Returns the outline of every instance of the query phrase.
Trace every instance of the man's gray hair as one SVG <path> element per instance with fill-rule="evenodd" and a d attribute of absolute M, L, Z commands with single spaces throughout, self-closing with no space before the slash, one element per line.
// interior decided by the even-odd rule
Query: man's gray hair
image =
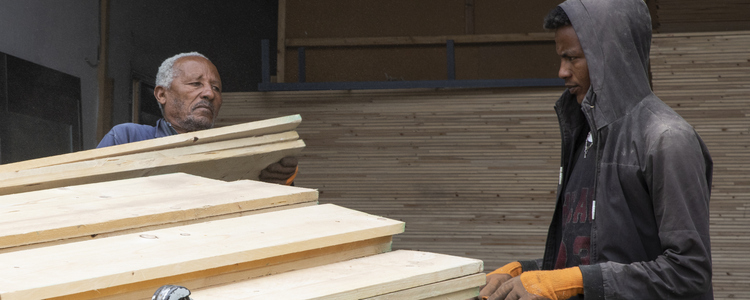
<path fill-rule="evenodd" d="M 206 59 L 210 61 L 207 57 L 197 52 L 190 52 L 186 53 L 181 53 L 167 59 L 162 63 L 158 70 L 156 77 L 156 86 L 161 86 L 167 89 L 169 89 L 173 80 L 177 75 L 175 71 L 174 66 L 175 61 L 182 57 L 193 56 L 201 57 Z"/>

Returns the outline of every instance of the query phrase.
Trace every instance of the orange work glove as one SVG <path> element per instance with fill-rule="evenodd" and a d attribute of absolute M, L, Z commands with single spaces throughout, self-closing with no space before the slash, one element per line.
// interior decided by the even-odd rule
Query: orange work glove
<path fill-rule="evenodd" d="M 296 177 L 297 176 L 299 167 L 297 166 L 295 169 L 294 174 L 286 180 L 285 185 L 291 185 Z"/>
<path fill-rule="evenodd" d="M 533 271 L 523 272 L 520 276 L 521 281 L 527 292 L 553 300 L 563 300 L 583 293 L 583 283 L 582 274 L 579 267 L 573 267 L 569 268 L 547 271 Z"/>
<path fill-rule="evenodd" d="M 497 274 L 507 274 L 511 276 L 511 277 L 515 277 L 521 274 L 522 272 L 522 266 L 520 262 L 516 261 L 507 264 L 502 267 L 497 269 L 491 273 L 487 274 L 487 276 Z"/>
<path fill-rule="evenodd" d="M 298 162 L 296 158 L 291 156 L 289 157 L 284 157 L 278 162 L 271 164 L 261 171 L 259 175 L 259 180 L 261 181 L 280 184 L 291 185 L 297 175 L 298 171 Z"/>

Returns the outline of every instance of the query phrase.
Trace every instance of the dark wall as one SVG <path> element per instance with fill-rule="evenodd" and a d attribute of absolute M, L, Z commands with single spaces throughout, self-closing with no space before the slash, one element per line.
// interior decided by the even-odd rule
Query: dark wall
<path fill-rule="evenodd" d="M 261 39 L 271 39 L 271 47 L 275 48 L 277 35 L 278 1 L 254 1 L 231 0 L 226 1 L 170 0 L 153 1 L 139 0 L 112 0 L 110 9 L 109 66 L 109 76 L 114 79 L 113 123 L 117 124 L 131 121 L 131 94 L 132 76 L 138 76 L 152 82 L 161 62 L 172 55 L 184 52 L 197 51 L 209 57 L 219 70 L 225 92 L 255 91 L 261 79 L 260 44 Z M 271 61 L 272 73 L 275 73 L 275 61 Z"/>
<path fill-rule="evenodd" d="M 0 0 L 0 52 L 4 53 L 45 69 L 53 70 L 80 79 L 73 88 L 72 94 L 76 94 L 80 101 L 80 125 L 74 129 L 77 136 L 80 129 L 84 149 L 94 147 L 97 143 L 95 135 L 98 102 L 97 61 L 99 38 L 99 2 L 95 0 Z M 71 124 L 79 117 L 69 110 L 61 109 L 52 103 L 41 100 L 38 105 L 22 101 L 10 109 L 14 112 L 26 116 L 18 117 L 14 123 L 21 124 L 29 116 L 43 117 L 50 121 Z M 54 79 L 38 77 L 42 84 L 29 83 L 32 79 L 19 77 L 14 75 L 7 79 L 13 102 L 19 100 L 12 92 L 14 88 L 21 94 L 30 96 L 47 93 L 57 94 Z M 35 139 L 43 139 L 37 134 L 22 134 L 18 136 L 16 146 Z M 43 149 L 33 149 L 46 155 L 58 154 L 57 150 Z M 80 143 L 76 142 L 71 148 L 75 150 L 80 148 Z M 40 129 L 46 125 L 39 123 L 39 131 L 50 131 Z M 23 160 L 32 157 L 23 155 Z M 66 89 L 71 84 L 64 83 Z"/>
<path fill-rule="evenodd" d="M 375 1 L 363 0 L 287 0 L 286 5 L 286 29 L 285 34 L 288 39 L 321 38 L 335 39 L 365 37 L 384 37 L 439 36 L 467 35 L 467 27 L 476 35 L 489 34 L 546 33 L 542 26 L 543 19 L 550 10 L 562 0 L 503 1 L 487 0 L 472 0 L 473 8 L 469 9 L 471 17 L 467 19 L 467 2 L 452 0 L 414 0 L 410 1 L 390 0 Z M 446 45 L 416 45 L 340 47 L 306 47 L 306 82 L 353 81 L 418 80 L 445 80 L 447 75 Z M 455 52 L 456 68 L 456 79 L 507 79 L 530 78 L 556 78 L 559 61 L 554 51 L 554 41 L 541 42 L 457 44 Z M 285 58 L 285 82 L 298 82 L 298 59 L 297 48 L 287 47 Z"/>

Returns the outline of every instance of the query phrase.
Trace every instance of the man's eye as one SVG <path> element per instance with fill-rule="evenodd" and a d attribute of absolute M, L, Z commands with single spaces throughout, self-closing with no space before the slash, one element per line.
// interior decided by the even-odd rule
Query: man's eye
<path fill-rule="evenodd" d="M 218 92 L 221 92 L 221 89 L 217 86 L 213 86 L 213 89 Z"/>

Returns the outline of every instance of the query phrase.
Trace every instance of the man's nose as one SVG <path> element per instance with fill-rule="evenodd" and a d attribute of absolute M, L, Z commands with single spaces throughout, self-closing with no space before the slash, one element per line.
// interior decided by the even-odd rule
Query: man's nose
<path fill-rule="evenodd" d="M 216 96 L 216 92 L 211 85 L 204 85 L 204 86 L 201 92 L 201 98 L 208 100 L 213 100 Z"/>
<path fill-rule="evenodd" d="M 571 75 L 570 69 L 569 68 L 564 61 L 562 61 L 558 73 L 558 77 L 562 79 L 565 79 L 570 77 Z"/>

